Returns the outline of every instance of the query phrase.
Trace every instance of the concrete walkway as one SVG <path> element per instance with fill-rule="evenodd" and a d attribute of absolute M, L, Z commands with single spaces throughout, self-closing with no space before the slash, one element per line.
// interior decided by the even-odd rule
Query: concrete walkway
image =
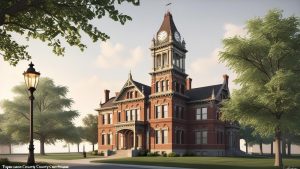
<path fill-rule="evenodd" d="M 128 169 L 133 168 L 152 169 L 152 168 L 159 169 L 187 169 L 189 168 L 169 167 L 151 166 L 143 165 L 139 165 L 119 164 L 99 163 L 94 163 L 90 161 L 100 160 L 111 159 L 116 159 L 121 157 L 114 157 L 116 158 L 110 157 L 102 157 L 100 158 L 88 158 L 84 159 L 68 160 L 59 160 L 51 159 L 35 158 L 36 162 L 43 162 L 60 165 L 68 166 L 73 169 L 82 169 L 86 168 L 91 169 L 95 169 L 99 168 L 104 169 Z M 19 155 L 16 154 L 12 155 L 0 155 L 0 158 L 7 158 L 11 161 L 22 162 L 26 162 L 28 156 L 26 155 Z"/>

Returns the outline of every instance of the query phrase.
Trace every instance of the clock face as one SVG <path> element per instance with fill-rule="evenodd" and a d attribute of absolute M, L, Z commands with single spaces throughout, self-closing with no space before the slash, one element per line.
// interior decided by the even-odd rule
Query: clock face
<path fill-rule="evenodd" d="M 160 32 L 159 32 L 158 36 L 158 40 L 161 41 L 165 40 L 167 37 L 167 32 L 166 31 L 162 31 Z"/>
<path fill-rule="evenodd" d="M 180 42 L 181 38 L 179 33 L 176 31 L 174 35 L 176 41 Z"/>

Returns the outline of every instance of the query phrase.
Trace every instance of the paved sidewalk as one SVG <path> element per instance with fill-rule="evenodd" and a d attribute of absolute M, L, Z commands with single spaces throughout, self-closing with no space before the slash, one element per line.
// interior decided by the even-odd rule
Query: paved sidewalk
<path fill-rule="evenodd" d="M 68 166 L 72 169 L 95 169 L 99 168 L 104 169 L 129 169 L 133 168 L 150 169 L 154 168 L 157 169 L 187 169 L 189 168 L 169 167 L 151 166 L 143 165 L 139 165 L 119 164 L 99 163 L 94 163 L 90 161 L 109 159 L 112 159 L 121 158 L 119 157 L 114 158 L 110 157 L 102 157 L 100 158 L 88 158 L 84 159 L 68 160 L 57 160 L 51 159 L 35 158 L 36 162 L 43 162 L 60 165 L 64 166 Z M 15 154 L 13 155 L 0 155 L 0 158 L 8 158 L 10 161 L 25 162 L 27 161 L 27 155 L 19 155 Z"/>

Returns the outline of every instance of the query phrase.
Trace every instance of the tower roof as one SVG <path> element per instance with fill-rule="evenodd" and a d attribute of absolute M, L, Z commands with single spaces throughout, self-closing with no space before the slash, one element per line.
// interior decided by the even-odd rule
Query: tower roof
<path fill-rule="evenodd" d="M 169 11 L 164 15 L 164 19 L 160 28 L 157 33 L 157 34 L 162 31 L 166 31 L 168 34 L 168 35 L 172 34 L 173 39 L 175 37 L 173 36 L 176 31 L 178 32 L 178 31 L 174 23 L 172 15 Z"/>

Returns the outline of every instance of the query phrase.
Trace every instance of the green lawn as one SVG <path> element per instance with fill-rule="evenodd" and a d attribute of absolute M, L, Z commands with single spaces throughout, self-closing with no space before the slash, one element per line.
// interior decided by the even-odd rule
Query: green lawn
<path fill-rule="evenodd" d="M 192 168 L 205 169 L 276 169 L 276 167 L 273 167 L 274 159 L 272 158 L 265 158 L 243 157 L 133 157 L 135 158 L 112 159 L 108 160 L 94 161 L 92 162 L 105 163 L 131 164 L 144 165 L 159 166 L 182 167 Z M 288 159 L 284 159 L 284 166 L 292 166 L 300 169 L 300 158 L 290 158 Z"/>
<path fill-rule="evenodd" d="M 70 160 L 79 159 L 83 159 L 83 154 L 81 153 L 50 153 L 43 156 L 38 154 L 35 155 L 36 158 L 41 159 L 47 159 L 64 160 Z M 87 158 L 95 158 L 102 157 L 97 155 L 92 155 L 89 153 L 87 153 Z"/>

